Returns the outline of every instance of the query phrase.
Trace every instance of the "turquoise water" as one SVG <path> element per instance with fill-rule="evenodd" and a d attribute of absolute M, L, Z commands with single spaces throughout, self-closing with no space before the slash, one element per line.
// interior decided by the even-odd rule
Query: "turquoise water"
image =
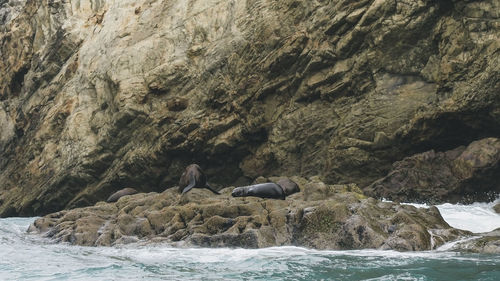
<path fill-rule="evenodd" d="M 63 244 L 53 244 L 39 236 L 26 234 L 26 229 L 35 218 L 9 218 L 0 220 L 0 280 L 496 280 L 500 280 L 500 255 L 463 254 L 444 251 L 436 251 L 403 253 L 392 251 L 362 250 L 356 251 L 320 251 L 294 247 L 278 247 L 262 249 L 240 249 L 172 248 L 165 244 L 145 245 L 137 244 L 120 247 L 82 247 Z M 466 222 L 469 216 L 469 224 L 463 222 L 466 227 L 486 227 L 495 228 L 499 215 L 489 211 L 490 205 L 476 205 L 473 211 L 462 206 L 444 205 L 448 210 L 442 209 L 444 217 L 456 218 L 460 212 L 468 214 L 460 216 Z"/>

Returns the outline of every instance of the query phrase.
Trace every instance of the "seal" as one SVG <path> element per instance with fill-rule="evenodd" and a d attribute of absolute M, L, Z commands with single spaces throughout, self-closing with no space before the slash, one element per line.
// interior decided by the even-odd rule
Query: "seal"
<path fill-rule="evenodd" d="M 300 192 L 300 189 L 298 185 L 293 181 L 287 178 L 286 178 L 279 180 L 277 183 L 283 190 L 285 194 L 285 196 L 289 196 L 295 193 Z"/>
<path fill-rule="evenodd" d="M 127 195 L 132 195 L 138 193 L 138 191 L 133 188 L 124 188 L 112 194 L 112 195 L 105 201 L 109 203 L 112 202 L 116 202 L 120 198 Z"/>
<path fill-rule="evenodd" d="M 263 198 L 279 199 L 284 200 L 288 196 L 292 194 L 300 191 L 298 185 L 294 182 L 288 179 L 283 179 L 275 183 L 265 183 L 247 186 L 239 187 L 235 188 L 232 192 L 232 197 L 242 197 L 251 196 Z"/>
<path fill-rule="evenodd" d="M 206 181 L 206 177 L 199 165 L 195 164 L 189 164 L 186 168 L 180 178 L 179 185 L 179 192 L 183 194 L 187 192 L 193 188 L 206 188 L 216 194 L 221 194 L 210 187 Z"/>
<path fill-rule="evenodd" d="M 231 195 L 234 197 L 241 197 L 252 196 L 256 197 L 265 198 L 280 199 L 285 200 L 286 195 L 281 187 L 275 183 L 264 183 L 260 184 L 252 185 L 248 186 L 238 187 L 233 190 Z"/>

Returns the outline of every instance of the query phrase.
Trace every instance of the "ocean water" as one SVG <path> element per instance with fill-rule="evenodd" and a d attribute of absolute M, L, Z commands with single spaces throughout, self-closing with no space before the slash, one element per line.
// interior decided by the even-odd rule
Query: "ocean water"
<path fill-rule="evenodd" d="M 64 244 L 54 244 L 36 235 L 27 234 L 26 229 L 35 218 L 9 218 L 0 220 L 0 280 L 493 280 L 500 280 L 500 255 L 468 254 L 449 252 L 446 246 L 434 251 L 416 252 L 405 252 L 370 250 L 342 251 L 321 251 L 295 247 L 277 247 L 261 249 L 241 249 L 173 248 L 163 244 L 147 245 L 135 244 L 118 247 L 83 247 Z M 487 231 L 500 227 L 500 216 L 492 211 L 492 204 L 477 203 L 472 205 L 456 205 L 446 204 L 438 206 L 444 217 L 451 225 L 476 232 Z"/>

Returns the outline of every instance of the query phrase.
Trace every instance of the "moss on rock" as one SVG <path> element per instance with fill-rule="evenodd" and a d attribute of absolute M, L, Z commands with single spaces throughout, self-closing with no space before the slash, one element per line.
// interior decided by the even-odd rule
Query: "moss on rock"
<path fill-rule="evenodd" d="M 442 218 L 436 208 L 422 209 L 390 202 L 381 202 L 371 198 L 364 198 L 353 185 L 327 185 L 315 177 L 310 179 L 294 178 L 300 185 L 302 191 L 282 200 L 264 199 L 253 197 L 231 197 L 229 191 L 217 196 L 205 189 L 194 189 L 182 195 L 177 192 L 175 187 L 160 193 L 137 194 L 121 198 L 115 203 L 99 203 L 91 207 L 81 208 L 50 214 L 35 221 L 30 227 L 30 232 L 40 233 L 57 241 L 81 245 L 92 245 L 97 246 L 121 244 L 139 241 L 160 241 L 169 242 L 175 245 L 189 245 L 213 247 L 241 247 L 252 248 L 287 245 L 303 246 L 319 249 L 351 249 L 374 248 L 404 250 L 429 250 L 468 233 L 450 227 Z M 429 232 L 436 233 L 432 238 Z"/>

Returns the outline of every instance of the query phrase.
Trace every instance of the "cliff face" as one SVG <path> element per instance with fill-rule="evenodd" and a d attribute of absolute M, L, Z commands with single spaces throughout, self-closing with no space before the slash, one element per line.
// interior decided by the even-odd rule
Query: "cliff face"
<path fill-rule="evenodd" d="M 186 164 L 197 162 L 205 169 L 210 182 L 222 185 L 248 182 L 257 176 L 282 175 L 319 176 L 327 183 L 356 183 L 363 188 L 386 175 L 393 162 L 428 150 L 447 151 L 483 138 L 500 136 L 500 39 L 500 1 L 402 1 L 380 0 L 336 1 L 261 0 L 235 1 L 210 0 L 134 1 L 129 0 L 115 1 L 0 0 L 0 202 L 0 216 L 39 215 L 71 207 L 90 205 L 123 187 L 132 186 L 141 191 L 160 191 L 176 182 Z M 499 184 L 485 188 L 499 192 Z"/>

